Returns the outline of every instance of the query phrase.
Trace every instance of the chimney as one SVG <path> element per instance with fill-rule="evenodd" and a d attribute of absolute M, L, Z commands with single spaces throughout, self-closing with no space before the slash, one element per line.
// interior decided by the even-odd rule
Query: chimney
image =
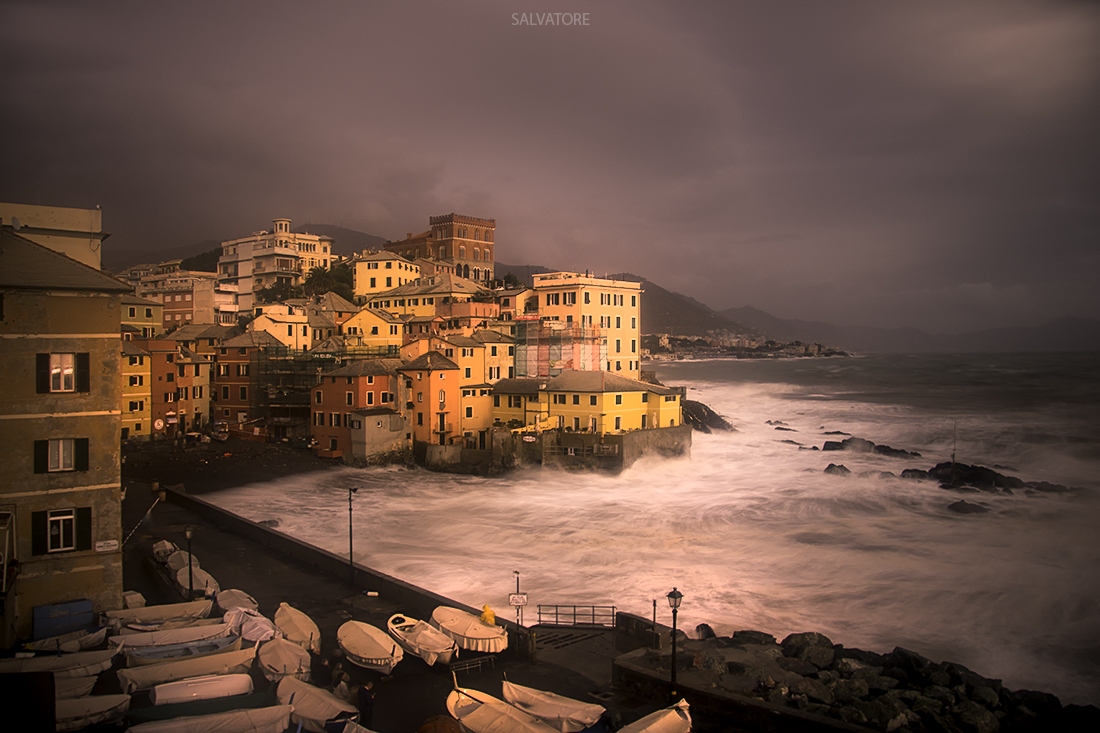
<path fill-rule="evenodd" d="M 408 232 L 406 237 L 407 239 L 411 239 L 412 237 L 412 232 Z"/>

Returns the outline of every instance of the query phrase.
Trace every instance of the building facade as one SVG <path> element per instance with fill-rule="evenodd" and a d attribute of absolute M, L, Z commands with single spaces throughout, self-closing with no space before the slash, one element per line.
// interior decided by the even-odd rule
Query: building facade
<path fill-rule="evenodd" d="M 291 219 L 274 219 L 271 231 L 258 231 L 247 237 L 223 242 L 218 265 L 218 281 L 224 285 L 237 287 L 239 308 L 243 312 L 251 311 L 255 303 L 255 291 L 282 283 L 293 286 L 300 285 L 313 267 L 330 268 L 334 259 L 332 251 L 333 240 L 328 237 L 290 231 Z"/>
<path fill-rule="evenodd" d="M 417 235 L 409 233 L 405 240 L 385 244 L 386 249 L 414 261 L 420 258 L 442 262 L 455 275 L 479 282 L 490 282 L 495 279 L 495 219 L 485 219 L 452 213 L 446 215 L 429 217 L 430 230 Z"/>

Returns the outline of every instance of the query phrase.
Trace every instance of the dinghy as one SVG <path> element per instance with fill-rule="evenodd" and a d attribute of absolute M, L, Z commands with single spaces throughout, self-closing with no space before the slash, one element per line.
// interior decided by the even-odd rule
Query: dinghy
<path fill-rule="evenodd" d="M 71 653 L 93 649 L 103 643 L 107 634 L 107 625 L 94 629 L 76 631 L 28 643 L 24 646 L 27 650 L 46 652 L 60 652 Z"/>
<path fill-rule="evenodd" d="M 55 701 L 56 731 L 74 731 L 93 725 L 121 720 L 128 710 L 130 702 L 130 695 L 125 694 L 91 696 L 69 699 L 60 699 Z"/>
<path fill-rule="evenodd" d="M 84 677 L 96 675 L 110 668 L 117 649 L 112 648 L 107 650 L 79 652 L 67 654 L 0 660 L 0 673 L 53 672 L 55 677 Z"/>
<path fill-rule="evenodd" d="M 164 683 L 201 676 L 214 675 L 243 674 L 251 668 L 256 652 L 255 647 L 206 657 L 121 669 L 116 673 L 122 691 L 128 693 L 138 690 L 148 689 Z"/>
<path fill-rule="evenodd" d="M 488 694 L 475 690 L 456 687 L 447 697 L 446 706 L 449 713 L 459 722 L 463 729 L 472 733 L 499 733 L 505 731 L 509 733 L 556 733 L 556 729 L 527 713 Z"/>
<path fill-rule="evenodd" d="M 215 602 L 219 611 L 223 614 L 236 607 L 252 610 L 258 610 L 258 604 L 253 597 L 241 590 L 237 589 L 226 589 L 218 592 L 215 597 Z"/>
<path fill-rule="evenodd" d="M 210 656 L 240 650 L 242 639 L 234 634 L 226 637 L 175 644 L 134 649 L 127 652 L 127 666 L 132 667 L 163 663 Z"/>
<path fill-rule="evenodd" d="M 279 702 L 285 705 L 292 705 L 293 709 L 290 721 L 294 724 L 302 724 L 305 729 L 317 733 L 325 733 L 325 722 L 340 719 L 353 719 L 357 714 L 357 709 L 346 701 L 327 691 L 288 676 L 278 683 L 277 692 Z"/>
<path fill-rule="evenodd" d="M 296 644 L 285 639 L 272 639 L 262 644 L 257 654 L 257 660 L 264 677 L 270 681 L 276 681 L 286 677 L 292 677 L 305 682 L 309 681 L 311 669 L 309 653 Z"/>
<path fill-rule="evenodd" d="M 422 658 L 430 666 L 438 661 L 447 665 L 457 651 L 456 643 L 448 636 L 426 622 L 395 613 L 387 622 L 387 631 L 405 650 Z"/>
<path fill-rule="evenodd" d="M 539 719 L 561 733 L 577 733 L 597 723 L 606 710 L 601 706 L 582 702 L 548 692 L 515 684 L 505 680 L 503 684 L 503 696 L 505 701 L 515 707 Z"/>
<path fill-rule="evenodd" d="M 283 733 L 290 728 L 290 721 L 293 708 L 287 704 L 259 708 L 235 710 L 207 715 L 179 717 L 166 720 L 158 720 L 146 722 L 132 726 L 127 730 L 136 733 L 206 733 L 213 731 L 220 733 Z"/>
<path fill-rule="evenodd" d="M 247 674 L 228 674 L 224 675 L 208 675 L 159 684 L 154 687 L 150 693 L 150 699 L 153 705 L 172 704 L 251 694 L 254 688 L 251 676 Z"/>
<path fill-rule="evenodd" d="M 150 624 L 133 623 L 123 626 L 117 630 L 117 635 L 129 635 L 139 633 L 148 633 L 156 631 L 166 631 L 176 629 L 215 625 L 223 623 L 220 617 L 201 619 L 179 619 L 166 621 L 162 623 Z"/>
<path fill-rule="evenodd" d="M 152 550 L 154 559 L 158 562 L 163 564 L 167 562 L 169 557 L 179 549 L 177 545 L 167 540 L 160 540 L 154 544 Z"/>
<path fill-rule="evenodd" d="M 73 677 L 55 677 L 54 683 L 55 691 L 55 699 L 71 699 L 85 696 L 90 694 L 98 678 L 98 674 L 89 676 Z"/>
<path fill-rule="evenodd" d="M 200 564 L 197 558 L 184 551 L 175 551 L 168 556 L 165 563 L 170 571 L 174 574 L 182 569 L 186 569 L 189 563 L 195 571 L 200 568 Z"/>
<path fill-rule="evenodd" d="M 150 632 L 128 634 L 109 637 L 108 646 L 128 652 L 135 649 L 141 648 L 184 644 L 220 638 L 230 635 L 232 629 L 227 623 L 216 624 Z"/>
<path fill-rule="evenodd" d="M 690 733 L 692 726 L 690 715 L 688 711 L 689 705 L 685 699 L 668 708 L 653 713 L 621 729 L 618 733 Z"/>
<path fill-rule="evenodd" d="M 247 641 L 258 642 L 277 638 L 281 638 L 282 634 L 272 621 L 262 615 L 257 611 L 238 607 L 230 610 L 223 617 L 224 622 L 235 632 Z"/>
<path fill-rule="evenodd" d="M 189 592 L 195 596 L 212 598 L 219 592 L 220 587 L 216 580 L 206 571 L 196 566 L 190 569 L 185 566 L 176 572 L 175 576 L 177 587 L 181 594 L 185 595 Z"/>
<path fill-rule="evenodd" d="M 199 600 L 190 602 L 150 606 L 139 608 L 108 611 L 104 614 L 109 620 L 110 625 L 115 631 L 130 624 L 151 624 L 162 625 L 169 621 L 205 619 L 209 616 L 213 606 L 212 600 Z"/>
<path fill-rule="evenodd" d="M 479 617 L 456 608 L 441 606 L 433 610 L 431 623 L 443 633 L 454 640 L 460 648 L 474 651 L 496 653 L 504 650 L 508 643 L 505 628 L 482 622 Z"/>
<path fill-rule="evenodd" d="M 308 615 L 284 602 L 280 604 L 274 616 L 275 625 L 284 635 L 286 639 L 300 646 L 307 651 L 319 654 L 321 649 L 320 642 L 320 633 L 316 624 Z"/>
<path fill-rule="evenodd" d="M 378 671 L 388 675 L 396 664 L 402 660 L 403 652 L 400 646 L 385 632 L 369 624 L 357 621 L 347 621 L 337 631 L 337 641 L 349 660 L 359 666 Z"/>

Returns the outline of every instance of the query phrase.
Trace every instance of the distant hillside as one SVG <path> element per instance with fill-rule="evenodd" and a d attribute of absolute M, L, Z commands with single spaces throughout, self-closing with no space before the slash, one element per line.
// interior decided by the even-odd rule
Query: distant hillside
<path fill-rule="evenodd" d="M 508 265 L 497 261 L 494 266 L 495 277 L 499 279 L 504 279 L 507 274 L 511 273 L 522 283 L 530 287 L 533 285 L 533 280 L 532 275 L 556 271 L 549 268 L 538 265 Z"/>
<path fill-rule="evenodd" d="M 645 278 L 627 272 L 610 276 L 614 279 L 641 282 L 644 292 L 641 304 L 641 330 L 643 334 L 667 334 L 679 336 L 702 336 L 713 330 L 723 330 L 745 335 L 755 335 L 759 333 L 756 329 L 724 317 L 698 301 L 682 294 L 667 290 Z"/>
<path fill-rule="evenodd" d="M 381 249 L 388 240 L 382 237 L 336 226 L 327 224 L 303 224 L 291 230 L 297 233 L 305 233 L 322 236 L 327 236 L 334 239 L 333 252 L 342 256 L 349 256 L 353 254 L 361 253 L 364 249 Z"/>

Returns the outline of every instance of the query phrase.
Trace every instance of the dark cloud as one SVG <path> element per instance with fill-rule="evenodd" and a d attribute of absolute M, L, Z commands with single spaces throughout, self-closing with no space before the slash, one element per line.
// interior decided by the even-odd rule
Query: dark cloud
<path fill-rule="evenodd" d="M 1100 317 L 1095 249 L 1100 223 L 1100 153 L 1093 128 L 1100 114 L 1100 12 L 1094 4 L 1074 2 L 874 3 L 568 3 L 533 0 L 477 4 L 320 2 L 150 3 L 7 3 L 0 29 L 5 200 L 103 207 L 112 247 L 157 250 L 254 231 L 276 216 L 344 225 L 392 238 L 426 228 L 428 215 L 456 211 L 497 218 L 500 260 L 608 272 L 630 270 L 719 308 L 749 304 L 786 316 L 868 325 L 910 325 L 948 331 L 1040 320 L 1066 314 Z M 590 26 L 515 27 L 513 12 L 588 11 Z"/>

